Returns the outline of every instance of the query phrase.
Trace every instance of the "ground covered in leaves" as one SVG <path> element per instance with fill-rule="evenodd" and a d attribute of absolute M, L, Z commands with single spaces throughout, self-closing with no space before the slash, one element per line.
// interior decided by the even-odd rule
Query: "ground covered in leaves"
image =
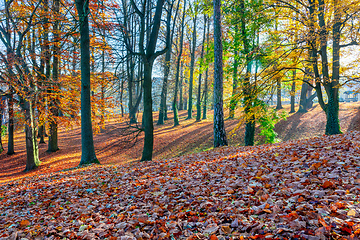
<path fill-rule="evenodd" d="M 0 239 L 82 239 L 271 239 L 360 239 L 360 132 L 350 132 L 343 135 L 322 137 L 253 147 L 227 147 L 196 154 L 165 160 L 109 166 L 92 166 L 25 178 L 0 186 Z"/>
<path fill-rule="evenodd" d="M 66 129 L 63 125 L 59 129 L 59 151 L 52 153 L 47 152 L 47 144 L 39 144 L 41 165 L 36 170 L 24 173 L 26 156 L 25 141 L 23 126 L 19 126 L 18 130 L 15 135 L 15 154 L 10 156 L 6 155 L 7 147 L 7 138 L 2 140 L 6 151 L 0 154 L 0 185 L 16 179 L 54 172 L 78 166 L 81 156 L 80 126 Z M 169 110 L 168 115 L 169 119 L 161 126 L 156 125 L 154 132 L 154 159 L 158 160 L 172 158 L 191 153 L 201 152 L 213 147 L 213 128 L 212 111 L 208 111 L 208 119 L 197 123 L 195 119 L 187 120 L 187 111 L 179 111 L 180 126 L 173 127 L 173 113 Z M 129 137 L 124 137 L 124 126 L 128 126 L 118 118 L 113 118 L 106 121 L 105 129 L 94 136 L 96 154 L 100 162 L 105 165 L 110 164 L 121 164 L 140 159 L 143 146 L 143 134 L 140 134 L 135 144 L 127 143 Z M 322 136 L 325 131 L 326 117 L 319 104 L 315 104 L 307 113 L 295 113 L 289 114 L 286 121 L 282 120 L 274 127 L 280 141 L 296 140 Z M 360 130 L 360 102 L 353 103 L 340 103 L 340 111 L 339 118 L 342 131 L 346 132 L 354 130 Z M 241 110 L 237 111 L 235 119 L 226 119 L 225 125 L 228 135 L 229 145 L 234 146 L 244 145 L 244 124 L 241 120 Z M 257 145 L 263 143 L 264 139 L 259 134 L 261 130 L 257 126 L 255 140 Z M 284 109 L 279 111 L 290 112 L 290 105 L 284 105 Z M 154 112 L 154 120 L 158 118 L 158 114 Z M 225 110 L 226 115 L 229 110 Z M 142 116 L 138 116 L 139 121 Z"/>

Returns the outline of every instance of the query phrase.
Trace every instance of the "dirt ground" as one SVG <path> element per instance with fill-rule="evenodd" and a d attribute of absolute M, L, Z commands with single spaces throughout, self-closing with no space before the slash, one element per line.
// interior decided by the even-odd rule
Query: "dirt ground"
<path fill-rule="evenodd" d="M 16 179 L 45 173 L 54 172 L 75 167 L 79 164 L 81 156 L 81 144 L 80 127 L 75 127 L 71 130 L 60 127 L 59 132 L 59 146 L 60 150 L 54 153 L 47 153 L 47 144 L 40 144 L 39 148 L 41 164 L 40 167 L 32 171 L 24 173 L 26 156 L 24 138 L 24 134 L 20 131 L 16 133 L 15 140 L 15 154 L 11 156 L 6 155 L 7 142 L 6 137 L 3 142 L 5 150 L 0 156 L 0 184 Z M 155 126 L 154 153 L 154 159 L 158 159 L 171 158 L 186 154 L 198 152 L 212 148 L 213 132 L 212 112 L 209 113 L 209 119 L 196 122 L 194 112 L 194 118 L 186 121 L 187 111 L 180 111 L 180 126 L 173 127 L 173 117 L 172 112 L 169 112 L 169 118 L 163 126 Z M 97 156 L 99 160 L 102 164 L 120 164 L 138 160 L 140 159 L 143 145 L 143 133 L 138 137 L 136 144 L 129 144 L 128 137 L 123 136 L 125 124 L 116 119 L 108 120 L 105 127 L 100 133 L 94 136 L 95 147 Z M 282 121 L 277 124 L 275 129 L 282 141 L 315 137 L 323 135 L 325 131 L 326 118 L 325 114 L 318 105 L 314 105 L 314 107 L 307 113 L 302 114 L 296 113 L 289 115 L 286 121 Z M 340 122 L 342 131 L 345 132 L 355 130 L 360 130 L 360 103 L 340 103 Z M 233 134 L 228 136 L 229 140 L 229 145 L 237 146 L 243 144 L 244 129 L 241 125 Z M 238 126 L 239 119 L 230 120 L 225 121 L 227 133 Z M 289 111 L 290 106 L 285 106 L 284 111 Z M 157 115 L 155 112 L 154 119 L 156 125 Z"/>

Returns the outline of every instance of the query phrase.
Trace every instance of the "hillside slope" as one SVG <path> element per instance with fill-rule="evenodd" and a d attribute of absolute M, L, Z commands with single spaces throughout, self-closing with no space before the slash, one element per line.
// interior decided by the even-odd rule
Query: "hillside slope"
<path fill-rule="evenodd" d="M 250 147 L 226 147 L 172 159 L 141 163 L 131 163 L 108 166 L 93 166 L 20 179 L 0 187 L 0 239 L 16 238 L 39 239 L 100 239 L 289 239 L 359 239 L 360 232 L 360 132 L 352 132 L 342 135 L 330 136 Z"/>
<path fill-rule="evenodd" d="M 80 163 L 81 151 L 80 128 L 76 126 L 73 130 L 67 130 L 61 127 L 59 135 L 59 143 L 60 151 L 53 153 L 46 153 L 47 147 L 45 144 L 40 145 L 40 157 L 42 164 L 37 170 L 27 173 L 22 172 L 25 167 L 25 150 L 24 137 L 21 131 L 16 134 L 15 143 L 15 148 L 16 154 L 12 156 L 8 156 L 4 153 L 0 154 L 0 183 L 9 181 L 14 179 L 76 167 Z M 197 122 L 193 119 L 189 120 L 185 120 L 187 116 L 186 110 L 180 113 L 180 121 L 181 125 L 174 128 L 172 118 L 172 112 L 169 112 L 169 119 L 164 126 L 155 126 L 154 159 L 160 159 L 171 158 L 191 153 L 198 152 L 211 148 L 213 144 L 213 125 L 210 112 L 210 119 L 205 121 Z M 144 136 L 139 135 L 138 142 L 134 145 L 127 143 L 127 138 L 122 136 L 125 125 L 114 119 L 107 122 L 106 129 L 94 137 L 97 156 L 102 164 L 116 164 L 129 162 L 140 159 L 143 145 L 142 140 Z M 297 113 L 290 115 L 286 121 L 282 121 L 276 125 L 276 130 L 279 134 L 279 138 L 283 140 L 288 140 L 301 139 L 318 136 L 322 136 L 325 130 L 325 115 L 317 105 L 307 113 L 303 114 Z M 340 118 L 341 126 L 344 132 L 351 130 L 360 130 L 360 103 L 341 103 L 340 108 Z M 244 128 L 242 124 L 239 129 L 232 135 L 228 135 L 230 145 L 235 146 L 243 145 Z M 227 132 L 237 127 L 239 120 L 225 120 Z M 289 111 L 289 106 L 285 106 L 284 111 Z M 258 143 L 262 140 L 257 137 L 256 140 Z M 154 114 L 154 119 L 157 119 L 157 114 Z M 3 145 L 6 147 L 6 138 Z"/>

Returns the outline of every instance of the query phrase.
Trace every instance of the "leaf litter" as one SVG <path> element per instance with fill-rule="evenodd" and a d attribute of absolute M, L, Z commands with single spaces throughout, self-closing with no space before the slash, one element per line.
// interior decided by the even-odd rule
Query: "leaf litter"
<path fill-rule="evenodd" d="M 360 133 L 355 131 L 343 135 L 331 136 L 250 147 L 225 147 L 205 152 L 171 159 L 149 162 L 107 166 L 91 166 L 16 180 L 0 187 L 0 239 L 195 239 L 360 239 Z"/>

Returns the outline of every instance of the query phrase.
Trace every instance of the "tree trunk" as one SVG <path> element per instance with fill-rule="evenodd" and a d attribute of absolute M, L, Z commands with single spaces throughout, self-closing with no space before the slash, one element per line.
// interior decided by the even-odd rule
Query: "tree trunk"
<path fill-rule="evenodd" d="M 243 84 L 243 88 L 244 102 L 245 107 L 244 111 L 246 120 L 245 129 L 245 146 L 254 146 L 255 124 L 255 116 L 253 112 L 253 91 L 250 80 L 251 70 L 251 60 L 249 55 L 250 53 L 250 46 L 249 41 L 247 37 L 246 23 L 245 18 L 245 4 L 244 0 L 240 0 L 241 32 L 241 36 L 244 48 L 244 53 L 246 57 L 246 71 Z"/>
<path fill-rule="evenodd" d="M 197 114 L 196 121 L 201 121 L 201 89 L 202 71 L 203 71 L 202 69 L 205 64 L 204 63 L 204 52 L 206 36 L 206 31 L 207 19 L 205 14 L 204 17 L 204 26 L 203 39 L 201 51 L 201 60 L 200 71 L 198 82 L 198 86 L 197 103 Z"/>
<path fill-rule="evenodd" d="M 221 0 L 213 0 L 214 10 L 214 147 L 227 146 L 227 140 L 225 128 L 224 123 L 223 100 L 223 50 L 222 43 L 221 20 Z"/>
<path fill-rule="evenodd" d="M 144 53 L 143 45 L 139 47 L 141 47 L 144 70 L 144 83 L 143 87 L 144 91 L 143 105 L 144 105 L 143 121 L 143 125 L 145 134 L 144 141 L 144 146 L 141 161 L 151 161 L 153 152 L 153 143 L 154 139 L 153 134 L 154 127 L 153 125 L 152 104 L 152 72 L 153 64 L 156 58 L 162 54 L 163 54 L 166 49 L 162 51 L 158 52 L 155 51 L 160 27 L 161 23 L 161 18 L 163 6 L 165 0 L 158 0 L 153 20 L 153 26 L 147 44 L 146 53 Z M 139 14 L 143 20 L 144 14 Z M 143 44 L 143 40 L 139 43 Z M 145 34 L 142 31 L 141 35 Z"/>
<path fill-rule="evenodd" d="M 148 161 L 152 160 L 153 146 L 153 131 L 154 127 L 153 126 L 152 103 L 152 63 L 150 62 L 144 64 L 144 95 L 143 102 L 144 106 L 143 119 L 143 126 L 145 134 L 144 141 L 144 146 L 141 161 Z"/>
<path fill-rule="evenodd" d="M 58 127 L 57 118 L 59 114 L 59 111 L 56 97 L 54 98 L 50 98 L 50 102 L 49 106 L 52 116 L 50 123 L 50 128 L 48 146 L 48 152 L 55 152 L 59 150 L 58 145 Z M 54 89 L 56 90 L 52 92 L 58 91 L 59 79 L 59 56 L 60 52 L 59 31 L 59 21 L 58 16 L 54 24 L 53 31 L 54 29 L 54 46 L 53 65 L 52 84 Z M 57 14 L 60 9 L 60 0 L 54 0 L 54 12 Z"/>
<path fill-rule="evenodd" d="M 39 166 L 40 164 L 37 139 L 37 134 L 35 122 L 35 116 L 34 118 L 35 112 L 34 103 L 26 100 L 21 100 L 21 104 L 25 114 L 25 126 L 26 144 L 27 158 L 25 171 L 29 171 Z"/>
<path fill-rule="evenodd" d="M 161 96 L 159 114 L 159 118 L 157 124 L 158 125 L 162 125 L 164 124 L 164 120 L 167 120 L 167 97 L 168 79 L 170 71 L 171 61 L 172 49 L 173 35 L 171 32 L 171 17 L 173 4 L 171 4 L 170 8 L 168 11 L 167 15 L 166 32 L 166 41 L 169 48 L 165 55 L 164 72 L 164 76 L 162 89 Z"/>
<path fill-rule="evenodd" d="M 340 73 L 339 75 L 340 65 L 340 34 L 341 28 L 340 15 L 338 3 L 338 0 L 332 0 L 335 7 L 334 12 L 333 38 L 333 59 L 332 57 L 333 65 L 332 72 L 333 72 L 332 76 L 332 80 L 329 84 L 328 97 L 327 112 L 326 110 L 327 118 L 326 129 L 325 134 L 328 135 L 340 134 L 341 133 L 339 121 L 339 96 L 338 92 L 339 88 L 338 88 Z"/>
<path fill-rule="evenodd" d="M 2 132 L 3 120 L 2 122 L 3 118 L 4 103 L 3 100 L 1 104 L 0 115 L 0 152 L 1 154 L 4 150 L 2 142 Z"/>
<path fill-rule="evenodd" d="M 184 101 L 183 92 L 183 63 L 181 63 L 180 70 L 180 75 L 179 92 L 179 96 L 180 94 L 179 101 L 179 110 L 183 110 L 185 109 L 186 111 L 186 106 L 185 107 L 184 109 L 184 103 L 185 101 L 185 106 L 186 104 L 186 100 Z"/>
<path fill-rule="evenodd" d="M 290 100 L 291 104 L 291 108 L 290 113 L 294 113 L 295 111 L 295 105 L 296 89 L 296 84 L 295 80 L 296 74 L 296 70 L 293 70 L 293 75 L 291 91 L 291 98 Z"/>
<path fill-rule="evenodd" d="M 90 81 L 90 49 L 89 26 L 88 18 L 89 12 L 89 2 L 86 0 L 75 0 L 76 6 L 78 11 L 80 27 L 80 35 L 81 57 L 81 131 L 82 149 L 82 153 L 80 165 L 95 163 L 99 163 L 98 159 L 96 158 L 93 139 L 93 133 L 91 117 L 91 101 L 90 94 L 91 90 Z"/>
<path fill-rule="evenodd" d="M 8 124 L 8 149 L 7 154 L 10 155 L 14 154 L 14 116 L 13 101 L 13 97 L 11 94 L 8 99 L 8 113 L 9 117 Z"/>
<path fill-rule="evenodd" d="M 281 83 L 281 79 L 277 79 L 277 105 L 276 109 L 279 110 L 283 108 L 282 106 L 282 102 L 281 100 L 282 96 L 281 91 L 282 90 Z"/>
<path fill-rule="evenodd" d="M 235 115 L 235 110 L 237 105 L 238 99 L 237 101 L 238 95 L 237 97 L 238 79 L 238 72 L 237 74 L 238 66 L 238 57 L 237 59 L 238 52 L 236 49 L 234 53 L 233 76 L 233 83 L 232 88 L 233 86 L 232 92 L 232 96 L 230 102 L 229 118 L 232 119 L 233 119 Z M 237 30 L 237 27 L 236 28 Z"/>
<path fill-rule="evenodd" d="M 192 113 L 193 95 L 193 85 L 195 62 L 196 41 L 196 29 L 197 15 L 195 15 L 193 21 L 193 31 L 192 38 L 193 36 L 192 43 L 191 57 L 190 68 L 190 76 L 189 83 L 188 110 L 188 115 L 187 119 L 192 119 Z"/>
<path fill-rule="evenodd" d="M 207 66 L 205 74 L 204 85 L 204 96 L 203 111 L 203 115 L 202 119 L 204 120 L 207 119 L 207 113 L 208 95 L 208 72 L 209 66 Z M 209 51 L 209 42 L 210 36 L 209 38 L 210 32 L 210 20 L 207 26 L 207 46 L 206 55 L 208 55 Z"/>
<path fill-rule="evenodd" d="M 181 60 L 183 49 L 183 40 L 185 24 L 186 4 L 186 0 L 184 3 L 182 20 L 181 21 L 181 29 L 180 36 L 178 44 L 179 48 L 179 52 L 177 58 L 176 72 L 175 79 L 175 86 L 173 103 L 174 121 L 174 126 L 178 126 L 179 124 L 178 108 L 177 103 L 177 98 L 179 86 L 179 80 L 181 68 Z M 180 93 L 181 96 L 182 92 L 182 90 Z"/>

